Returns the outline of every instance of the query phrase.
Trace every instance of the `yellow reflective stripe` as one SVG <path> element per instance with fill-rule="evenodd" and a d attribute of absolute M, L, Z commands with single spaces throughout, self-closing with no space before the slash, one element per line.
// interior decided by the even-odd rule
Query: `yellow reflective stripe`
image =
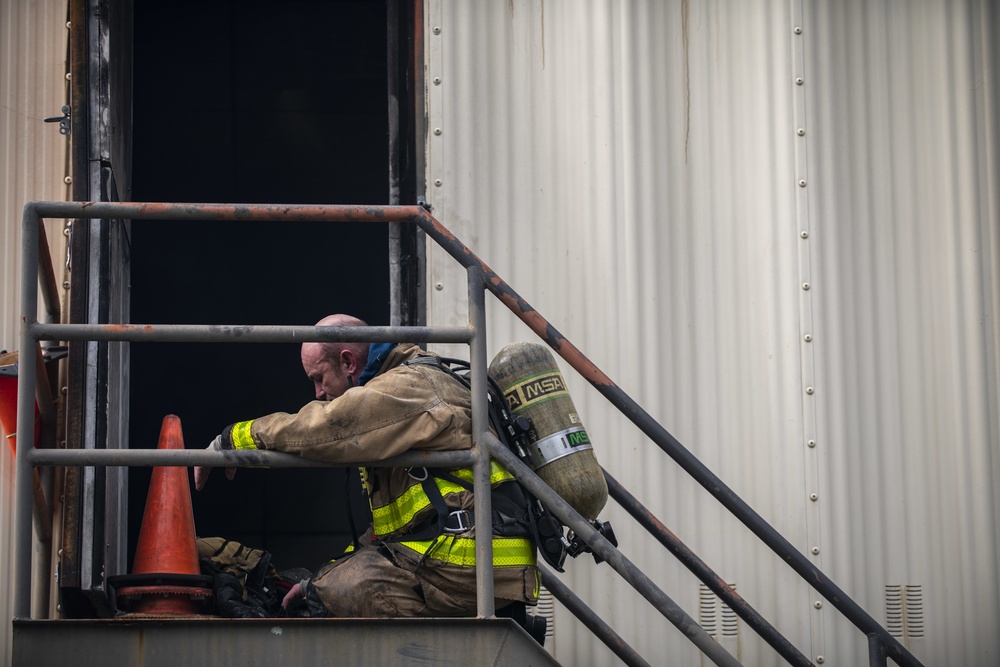
<path fill-rule="evenodd" d="M 491 485 L 495 485 L 501 482 L 514 479 L 515 478 L 497 462 L 491 459 L 490 464 L 490 481 Z M 452 475 L 461 479 L 471 484 L 473 481 L 473 471 L 470 469 L 460 469 L 451 472 Z"/>
<path fill-rule="evenodd" d="M 475 539 L 443 535 L 435 540 L 425 541 L 404 541 L 398 543 L 430 559 L 464 567 L 474 567 L 476 563 Z M 537 563 L 535 549 L 531 540 L 524 538 L 512 538 L 494 537 L 492 541 L 493 547 L 493 567 L 518 567 L 533 566 Z"/>
<path fill-rule="evenodd" d="M 424 492 L 421 483 L 416 481 L 398 497 L 388 504 L 372 508 L 374 530 L 376 535 L 387 535 L 403 528 L 412 521 L 417 514 L 432 504 Z M 512 475 L 496 462 L 491 460 L 490 485 L 514 479 Z M 434 478 L 442 497 L 464 491 L 464 487 L 448 480 Z M 473 471 L 469 469 L 460 469 L 449 472 L 454 476 L 471 484 L 473 480 Z"/>
<path fill-rule="evenodd" d="M 412 521 L 416 514 L 431 504 L 419 482 L 415 482 L 390 504 L 372 508 L 373 526 L 376 535 L 386 535 L 402 528 Z M 447 491 L 440 482 L 438 486 L 443 496 L 454 491 Z M 451 488 L 458 485 L 451 484 Z"/>
<path fill-rule="evenodd" d="M 355 547 L 353 543 L 346 547 L 341 555 L 335 558 L 331 558 L 328 562 L 330 563 L 334 563 L 346 557 L 355 551 Z"/>
<path fill-rule="evenodd" d="M 234 449 L 241 450 L 254 450 L 258 449 L 253 439 L 251 431 L 252 420 L 235 423 L 231 430 L 230 437 Z"/>
<path fill-rule="evenodd" d="M 416 514 L 431 504 L 420 483 L 416 482 L 390 504 L 373 509 L 373 524 L 376 535 L 384 535 L 403 528 L 413 520 Z M 436 485 L 443 497 L 464 491 L 464 487 L 449 481 L 435 478 Z"/>

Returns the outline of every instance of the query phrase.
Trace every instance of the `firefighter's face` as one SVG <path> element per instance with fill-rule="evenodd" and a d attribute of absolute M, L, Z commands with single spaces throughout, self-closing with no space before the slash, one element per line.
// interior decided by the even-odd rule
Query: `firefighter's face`
<path fill-rule="evenodd" d="M 347 391 L 354 383 L 353 373 L 356 367 L 356 361 L 353 354 L 350 350 L 341 350 L 339 354 L 331 356 L 325 354 L 322 345 L 317 343 L 307 343 L 302 346 L 302 362 L 304 370 L 309 379 L 313 382 L 316 399 L 328 401 L 337 398 Z"/>

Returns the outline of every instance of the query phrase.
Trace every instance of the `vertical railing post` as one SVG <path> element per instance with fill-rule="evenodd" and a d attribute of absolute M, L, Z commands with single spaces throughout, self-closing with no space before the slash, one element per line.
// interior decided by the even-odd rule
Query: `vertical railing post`
<path fill-rule="evenodd" d="M 479 618 L 492 618 L 495 614 L 493 569 L 490 468 L 490 457 L 488 448 L 482 440 L 489 427 L 487 400 L 488 391 L 485 304 L 485 289 L 482 271 L 477 267 L 469 267 L 468 272 L 468 295 L 471 326 L 473 333 L 470 343 L 470 357 L 472 404 L 472 427 L 474 462 L 474 503 L 476 552 L 477 610 Z"/>
<path fill-rule="evenodd" d="M 867 636 L 868 642 L 869 663 L 870 667 L 887 667 L 887 651 L 881 635 L 877 633 L 872 633 Z"/>
<path fill-rule="evenodd" d="M 15 520 L 14 618 L 31 618 L 32 549 L 33 471 L 30 457 L 32 453 L 37 356 L 34 352 L 38 342 L 30 329 L 37 321 L 38 293 L 38 252 L 40 219 L 32 204 L 27 204 L 24 209 L 22 223 L 21 310 L 17 418 L 18 430 L 24 432 L 16 454 L 15 475 Z"/>

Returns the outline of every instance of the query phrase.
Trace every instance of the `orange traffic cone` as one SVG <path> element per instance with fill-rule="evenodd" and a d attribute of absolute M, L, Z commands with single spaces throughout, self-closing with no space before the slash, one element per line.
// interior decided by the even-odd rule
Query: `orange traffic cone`
<path fill-rule="evenodd" d="M 118 586 L 117 597 L 119 608 L 133 614 L 162 616 L 195 615 L 212 599 L 212 578 L 201 575 L 198 555 L 187 467 L 154 467 L 152 475 L 131 575 L 113 578 L 113 584 Z M 180 419 L 168 414 L 163 420 L 157 449 L 184 449 Z"/>

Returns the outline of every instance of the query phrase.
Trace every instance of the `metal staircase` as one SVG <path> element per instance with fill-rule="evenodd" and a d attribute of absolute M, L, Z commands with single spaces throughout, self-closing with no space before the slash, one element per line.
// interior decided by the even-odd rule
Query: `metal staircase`
<path fill-rule="evenodd" d="M 21 350 L 32 350 L 41 341 L 300 342 L 304 341 L 458 343 L 470 345 L 474 447 L 468 452 L 408 453 L 379 465 L 473 466 L 476 489 L 489 488 L 489 459 L 493 456 L 714 663 L 727 666 L 740 664 L 663 591 L 503 445 L 489 430 L 486 400 L 485 294 L 488 290 L 533 331 L 867 637 L 870 666 L 883 666 L 890 659 L 905 667 L 917 667 L 921 663 L 886 630 L 695 457 L 422 206 L 340 206 L 147 203 L 81 203 L 35 202 L 25 205 L 23 218 Z M 188 221 L 227 220 L 414 223 L 468 270 L 469 327 L 312 327 L 38 323 L 37 285 L 41 220 L 54 217 L 100 220 L 155 220 Z M 392 655 L 406 663 L 406 651 L 429 651 L 433 664 L 448 664 L 449 654 L 468 664 L 470 654 L 491 664 L 554 664 L 550 656 L 511 620 L 496 618 L 493 600 L 491 539 L 477 539 L 477 619 L 420 619 L 388 620 L 324 619 L 264 623 L 215 619 L 199 624 L 186 621 L 123 624 L 113 621 L 30 620 L 32 481 L 35 466 L 138 466 L 183 465 L 299 467 L 319 465 L 289 454 L 261 451 L 232 452 L 123 450 L 62 450 L 22 447 L 17 451 L 14 664 L 46 664 L 38 652 L 56 647 L 80 656 L 78 645 L 93 647 L 95 655 L 120 640 L 124 657 L 135 658 L 135 652 L 156 646 L 161 663 L 144 654 L 145 664 L 178 664 L 170 648 L 179 636 L 197 643 L 212 656 L 225 649 L 219 642 L 240 638 L 258 649 L 255 659 L 275 648 L 269 636 L 286 636 L 280 656 L 302 656 L 304 664 L 318 664 L 331 649 L 347 660 L 346 650 L 361 651 L 354 659 L 393 664 Z M 811 665 L 809 660 L 605 471 L 611 496 L 791 665 Z M 543 585 L 628 665 L 649 664 L 550 572 L 543 568 Z M 19 423 L 31 423 L 35 391 L 36 356 L 23 355 L 18 410 Z M 490 493 L 476 493 L 476 522 L 489 524 Z"/>

